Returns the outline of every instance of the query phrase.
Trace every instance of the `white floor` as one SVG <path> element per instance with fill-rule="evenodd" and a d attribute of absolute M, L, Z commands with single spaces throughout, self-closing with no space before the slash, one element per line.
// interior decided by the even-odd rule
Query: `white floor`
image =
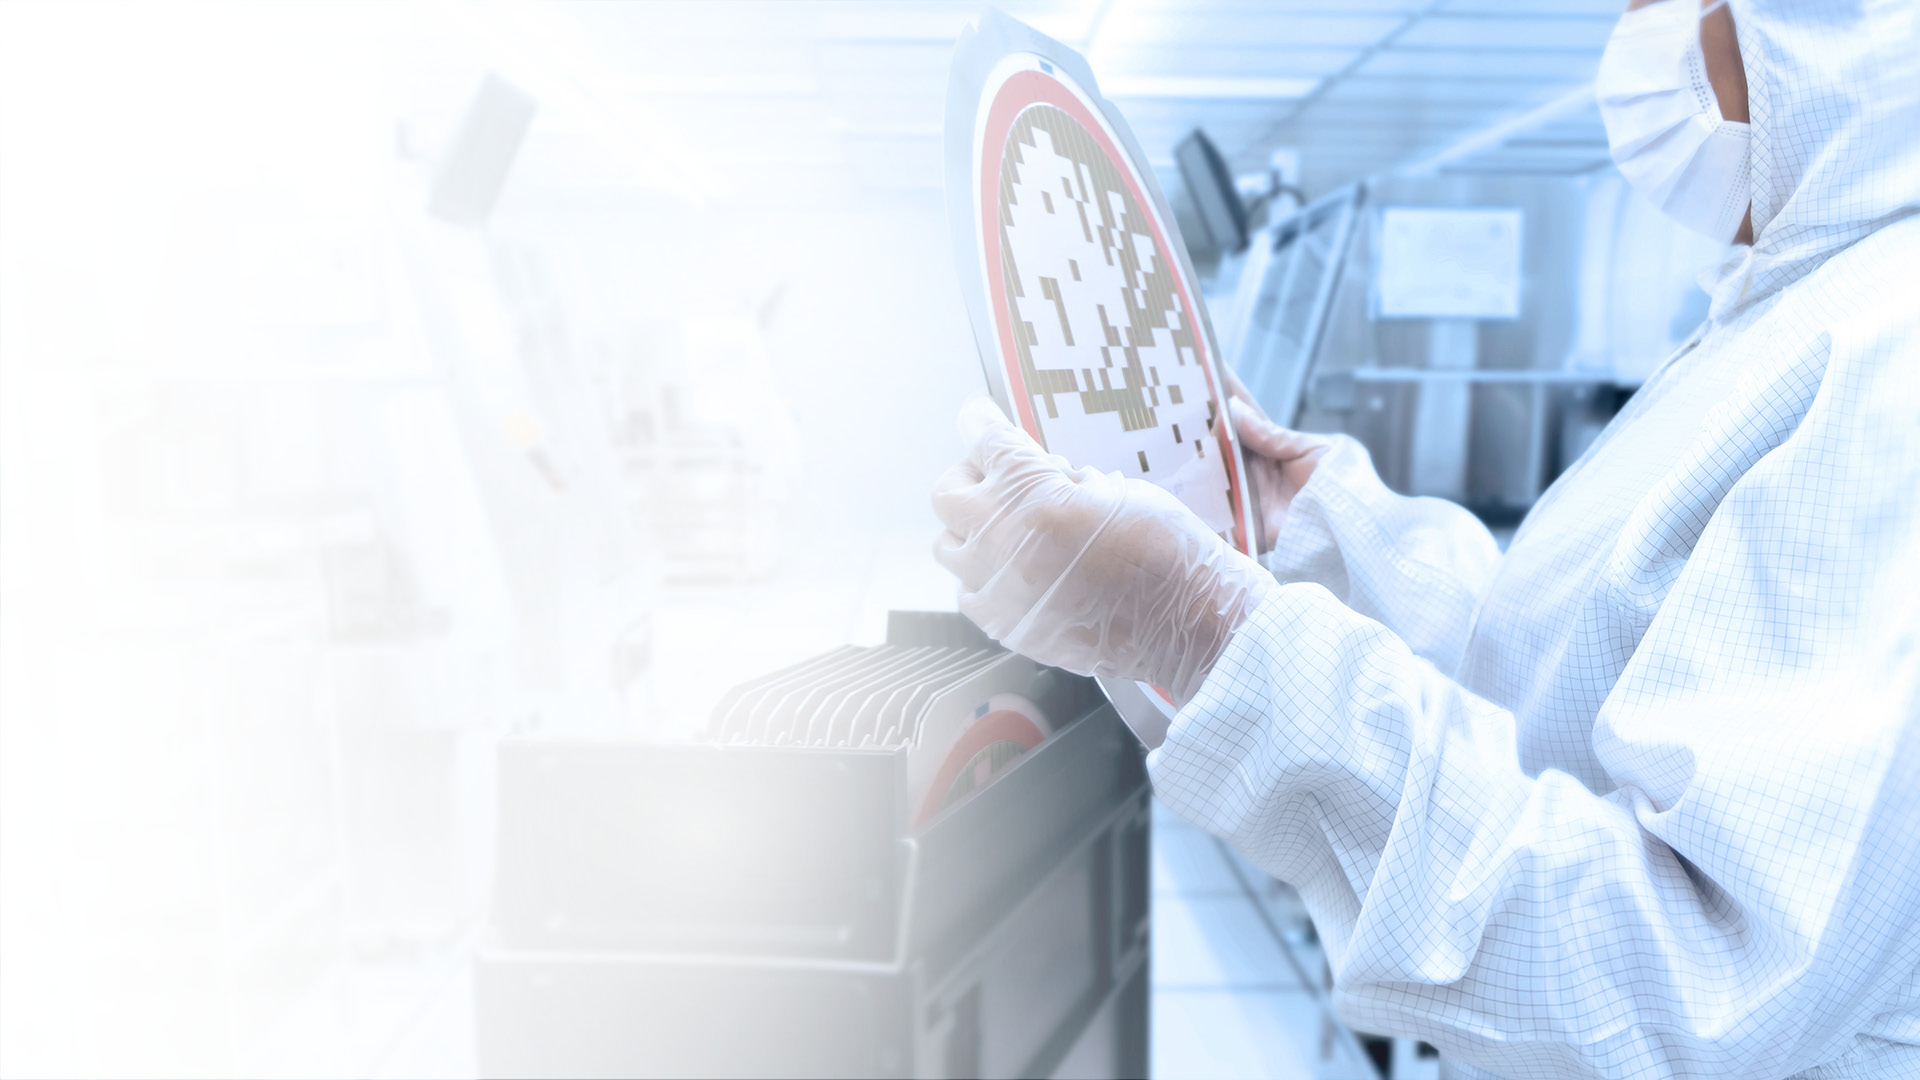
<path fill-rule="evenodd" d="M 1152 1071 L 1157 1080 L 1250 1078 L 1336 1080 L 1376 1076 L 1352 1035 L 1331 1017 L 1322 988 L 1325 962 L 1305 927 L 1297 899 L 1215 840 L 1156 804 L 1153 841 L 1153 918 Z"/>

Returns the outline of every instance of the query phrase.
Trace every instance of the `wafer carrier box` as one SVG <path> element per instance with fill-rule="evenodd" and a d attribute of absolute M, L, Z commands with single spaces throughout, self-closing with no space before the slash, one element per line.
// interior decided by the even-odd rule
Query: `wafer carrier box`
<path fill-rule="evenodd" d="M 989 665 L 1017 684 L 995 688 L 1030 702 L 1050 720 L 1050 734 L 962 798 L 926 817 L 909 804 L 911 749 L 901 741 L 861 746 L 807 744 L 791 731 L 768 730 L 720 743 L 667 745 L 622 741 L 514 740 L 501 749 L 495 895 L 476 969 L 478 1067 L 485 1076 L 1143 1076 L 1147 1074 L 1149 803 L 1142 749 L 1091 680 L 1025 663 Z M 958 614 L 892 612 L 886 647 L 1005 653 Z"/>

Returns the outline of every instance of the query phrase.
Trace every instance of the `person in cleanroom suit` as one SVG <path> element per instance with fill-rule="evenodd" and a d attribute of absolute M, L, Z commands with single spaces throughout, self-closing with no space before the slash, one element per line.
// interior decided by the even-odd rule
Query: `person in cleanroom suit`
<path fill-rule="evenodd" d="M 961 579 L 961 609 L 1005 643 L 1046 663 L 1168 687 L 1182 707 L 1148 765 L 1159 798 L 1301 892 L 1330 951 L 1338 1011 L 1357 1028 L 1429 1040 L 1456 1076 L 1886 1077 L 1920 1074 L 1920 6 L 1909 0 L 1737 0 L 1701 19 L 1699 0 L 1664 0 L 1628 11 L 1609 44 L 1595 86 L 1616 160 L 1635 187 L 1678 220 L 1736 243 L 1711 275 L 1709 319 L 1535 506 L 1503 556 L 1477 520 L 1448 502 L 1390 494 L 1355 441 L 1285 432 L 1236 401 L 1235 416 L 1262 499 L 1266 568 L 1233 550 L 1160 489 L 1051 458 L 983 401 L 962 412 L 972 450 L 937 486 L 938 558 Z"/>

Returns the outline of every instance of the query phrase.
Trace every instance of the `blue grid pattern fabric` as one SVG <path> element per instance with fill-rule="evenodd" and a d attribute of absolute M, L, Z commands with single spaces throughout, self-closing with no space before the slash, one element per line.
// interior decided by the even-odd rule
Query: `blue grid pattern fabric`
<path fill-rule="evenodd" d="M 1920 216 L 1920 122 L 1891 135 L 1885 109 L 1920 120 L 1920 15 L 1915 5 L 1734 2 L 1754 95 L 1756 247 L 1722 269 L 1708 328 L 1648 383 L 1589 452 L 1542 498 L 1503 556 L 1473 518 L 1449 504 L 1388 493 L 1357 443 L 1341 440 L 1296 500 L 1268 565 L 1286 584 L 1250 618 L 1149 760 L 1160 797 L 1302 892 L 1330 949 L 1340 1011 L 1357 1028 L 1432 1041 L 1458 1076 L 1920 1076 Z"/>

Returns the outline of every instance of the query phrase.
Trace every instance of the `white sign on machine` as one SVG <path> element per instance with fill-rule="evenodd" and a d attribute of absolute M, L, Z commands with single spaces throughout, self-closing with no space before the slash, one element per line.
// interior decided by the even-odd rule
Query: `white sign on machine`
<path fill-rule="evenodd" d="M 1379 317 L 1468 318 L 1512 319 L 1520 316 L 1523 212 L 1516 208 L 1433 208 L 1386 207 L 1381 214 L 1375 286 Z"/>

